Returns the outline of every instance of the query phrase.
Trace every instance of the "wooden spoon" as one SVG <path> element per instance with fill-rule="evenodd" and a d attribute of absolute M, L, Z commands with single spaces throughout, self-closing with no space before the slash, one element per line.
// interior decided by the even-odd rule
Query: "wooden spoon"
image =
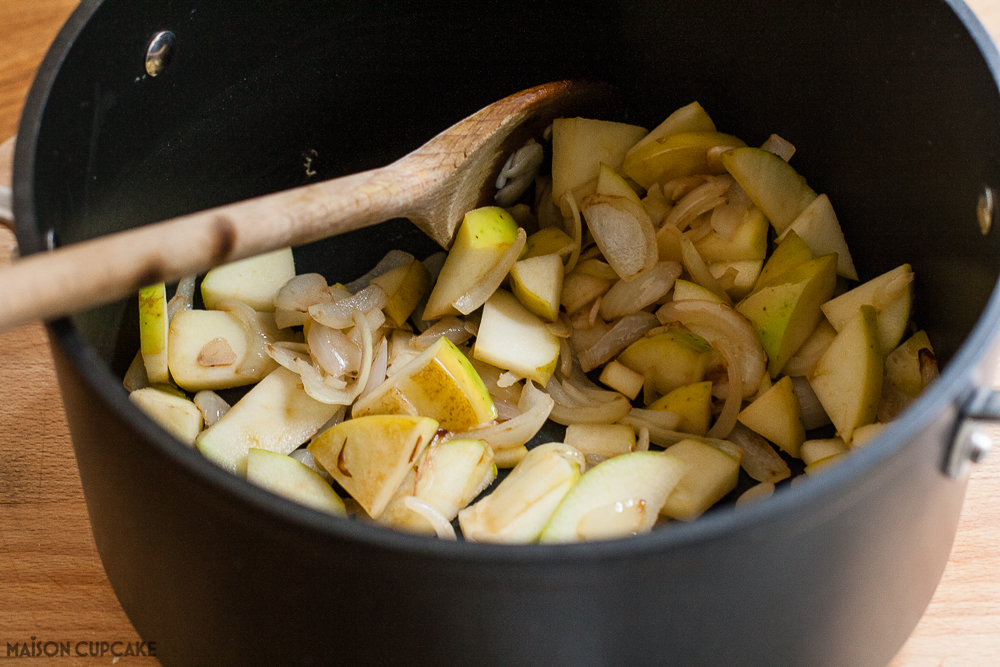
<path fill-rule="evenodd" d="M 493 183 L 508 155 L 558 116 L 610 97 L 608 85 L 586 82 L 560 81 L 531 88 L 495 102 L 447 129 L 410 154 L 385 167 L 288 190 L 100 237 L 20 259 L 0 270 L 0 332 L 36 319 L 49 320 L 134 295 L 141 287 L 163 281 L 171 282 L 225 263 L 289 246 L 297 246 L 399 217 L 408 218 L 446 249 L 466 212 L 492 201 Z"/>

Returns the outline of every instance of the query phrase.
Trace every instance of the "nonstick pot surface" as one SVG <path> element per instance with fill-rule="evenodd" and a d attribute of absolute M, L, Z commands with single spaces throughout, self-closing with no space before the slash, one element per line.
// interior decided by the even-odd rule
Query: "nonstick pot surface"
<path fill-rule="evenodd" d="M 908 261 L 920 277 L 915 315 L 949 365 L 944 376 L 900 425 L 842 467 L 741 516 L 727 509 L 701 522 L 626 542 L 555 548 L 445 544 L 332 520 L 269 496 L 225 474 L 171 440 L 128 403 L 118 378 L 137 348 L 133 303 L 116 304 L 55 324 L 56 356 L 97 542 L 115 590 L 140 633 L 158 640 L 167 662 L 326 662 L 451 662 L 639 663 L 675 654 L 683 664 L 735 664 L 767 656 L 771 664 L 883 664 L 919 619 L 947 556 L 963 489 L 939 475 L 942 447 L 976 365 L 986 356 L 995 307 L 984 316 L 998 274 L 996 234 L 981 236 L 974 211 L 983 187 L 996 182 L 1000 139 L 997 85 L 977 45 L 987 43 L 978 27 L 973 39 L 948 3 L 704 3 L 320 3 L 268 2 L 239 5 L 109 1 L 83 4 L 46 63 L 28 105 L 18 148 L 15 198 L 22 251 L 39 251 L 50 228 L 62 243 L 389 162 L 454 122 L 499 97 L 540 82 L 579 77 L 608 81 L 620 90 L 626 105 L 618 118 L 652 127 L 672 110 L 697 98 L 721 128 L 754 144 L 776 131 L 798 147 L 795 164 L 817 191 L 831 195 L 864 279 Z M 296 250 L 298 270 L 350 281 L 395 246 L 425 255 L 436 249 L 403 221 Z M 176 54 L 164 74 L 152 79 L 141 68 L 147 42 L 162 28 L 178 34 Z M 297 642 L 288 629 L 313 624 L 342 631 Z M 256 641 L 234 639 L 247 627 Z M 811 614 L 822 631 L 801 620 Z"/>

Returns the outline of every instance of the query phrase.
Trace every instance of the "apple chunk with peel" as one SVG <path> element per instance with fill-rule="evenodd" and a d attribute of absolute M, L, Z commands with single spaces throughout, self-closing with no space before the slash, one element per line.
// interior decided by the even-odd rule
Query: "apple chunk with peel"
<path fill-rule="evenodd" d="M 326 430 L 311 442 L 308 448 L 315 458 L 373 519 L 378 519 L 412 467 L 437 433 L 439 424 L 434 418 L 403 415 L 373 415 L 349 419 Z"/>
<path fill-rule="evenodd" d="M 708 132 L 694 131 L 668 135 L 639 147 L 625 158 L 621 169 L 624 175 L 634 180 L 643 187 L 648 189 L 655 183 L 665 183 L 680 177 L 713 172 L 708 159 L 708 150 L 718 147 L 742 147 L 746 144 L 736 137 L 718 132 Z"/>
<path fill-rule="evenodd" d="M 783 233 L 817 197 L 817 193 L 807 185 L 805 180 L 786 161 L 774 154 L 762 149 L 749 147 L 740 147 L 724 152 L 721 157 L 722 163 L 748 195 L 755 205 L 761 208 L 779 234 Z"/>
<path fill-rule="evenodd" d="M 628 156 L 649 143 L 660 140 L 671 135 L 690 132 L 716 132 L 716 126 L 702 106 L 696 101 L 674 111 L 661 123 L 648 134 L 640 140 L 628 151 Z"/>
<path fill-rule="evenodd" d="M 247 455 L 247 481 L 278 495 L 312 508 L 339 516 L 346 516 L 346 509 L 342 500 L 325 480 L 315 471 L 290 456 L 252 447 Z"/>
<path fill-rule="evenodd" d="M 278 291 L 296 275 L 291 247 L 278 250 L 214 268 L 205 275 L 201 285 L 201 293 L 206 308 L 214 309 L 219 301 L 225 299 L 233 299 L 243 302 L 255 310 L 262 312 L 274 312 L 274 299 Z"/>
<path fill-rule="evenodd" d="M 644 376 L 647 397 L 664 395 L 679 387 L 702 381 L 713 356 L 713 349 L 709 343 L 702 338 L 681 328 L 644 337 L 627 347 L 618 357 L 619 362 Z"/>
<path fill-rule="evenodd" d="M 496 418 L 496 408 L 484 383 L 467 358 L 449 339 L 442 337 L 383 382 L 380 386 L 356 402 L 352 411 L 354 417 L 373 415 L 421 415 L 434 418 L 447 430 L 463 431 Z"/>
<path fill-rule="evenodd" d="M 828 196 L 823 194 L 817 197 L 791 224 L 777 240 L 780 242 L 788 232 L 795 232 L 809 247 L 816 256 L 834 253 L 838 255 L 837 274 L 851 280 L 858 281 L 858 276 L 840 225 Z"/>
<path fill-rule="evenodd" d="M 475 359 L 510 371 L 517 376 L 533 380 L 545 387 L 555 369 L 560 349 L 560 339 L 551 333 L 544 322 L 525 308 L 512 294 L 501 289 L 496 291 L 485 303 L 473 354 Z"/>
<path fill-rule="evenodd" d="M 827 302 L 822 310 L 835 329 L 841 331 L 854 316 L 861 305 L 873 306 L 877 315 L 878 336 L 883 354 L 887 355 L 899 344 L 909 321 L 913 295 L 912 284 L 914 275 L 909 264 L 905 264 L 881 275 Z"/>
<path fill-rule="evenodd" d="M 739 477 L 740 463 L 739 449 L 734 446 L 733 453 L 696 440 L 686 439 L 676 443 L 666 449 L 665 453 L 683 461 L 687 469 L 668 497 L 660 512 L 665 516 L 686 521 L 694 520 L 735 488 Z"/>
<path fill-rule="evenodd" d="M 836 286 L 836 266 L 837 256 L 831 254 L 802 263 L 772 280 L 770 284 L 751 294 L 736 306 L 736 310 L 750 321 L 769 361 L 768 370 L 772 378 L 777 376 L 786 364 L 812 332 L 822 317 L 821 307 L 831 296 Z"/>
<path fill-rule="evenodd" d="M 680 421 L 675 429 L 679 432 L 704 436 L 709 428 L 712 412 L 712 382 L 704 381 L 683 386 L 675 389 L 649 405 L 649 409 L 674 412 L 680 416 Z"/>
<path fill-rule="evenodd" d="M 840 436 L 850 446 L 855 429 L 875 421 L 883 378 L 883 358 L 878 337 L 878 326 L 875 311 L 870 305 L 862 305 L 851 320 L 846 323 L 807 376 L 809 382 Z"/>
<path fill-rule="evenodd" d="M 435 441 L 424 452 L 416 466 L 411 469 L 380 518 L 380 522 L 410 532 L 425 534 L 435 534 L 434 526 L 424 516 L 408 507 L 406 498 L 410 497 L 418 499 L 428 504 L 440 513 L 444 520 L 451 521 L 457 517 L 459 511 L 464 508 L 496 478 L 493 450 L 482 441 L 473 439 L 456 439 L 444 441 Z"/>
<path fill-rule="evenodd" d="M 168 360 L 168 347 L 169 321 L 164 282 L 139 289 L 139 309 L 140 351 L 150 383 L 169 383 Z"/>
<path fill-rule="evenodd" d="M 221 467 L 245 478 L 247 453 L 252 446 L 287 455 L 314 435 L 342 406 L 324 404 L 313 399 L 303 390 L 299 375 L 279 366 L 246 394 L 218 421 L 199 435 L 195 443 L 203 455 Z"/>
<path fill-rule="evenodd" d="M 557 543 L 612 539 L 646 533 L 651 530 L 664 503 L 687 470 L 687 465 L 681 460 L 664 452 L 633 452 L 606 460 L 589 470 L 564 497 L 538 539 L 543 543 Z"/>
<path fill-rule="evenodd" d="M 203 421 L 202 414 L 195 404 L 187 398 L 152 387 L 148 387 L 132 391 L 129 396 L 130 400 L 161 426 L 175 437 L 188 445 L 193 445 L 197 436 L 202 431 Z"/>
<path fill-rule="evenodd" d="M 517 238 L 518 226 L 513 217 L 500 207 L 484 207 L 468 212 L 465 216 L 430 295 L 422 316 L 423 320 L 435 320 L 447 315 L 457 315 L 459 311 L 451 304 L 480 281 L 500 259 Z"/>
<path fill-rule="evenodd" d="M 514 467 L 509 476 L 502 481 L 492 493 L 475 504 L 460 511 L 458 517 L 465 539 L 475 542 L 524 543 L 535 541 L 552 516 L 556 508 L 580 477 L 584 461 L 583 453 L 564 443 L 547 443 L 534 448 Z"/>
<path fill-rule="evenodd" d="M 529 311 L 546 321 L 553 322 L 558 318 L 559 308 L 564 276 L 564 267 L 561 257 L 555 254 L 549 254 L 521 260 L 515 263 L 510 272 L 511 287 L 514 294 Z"/>
<path fill-rule="evenodd" d="M 601 163 L 607 163 L 613 170 L 620 167 L 627 151 L 640 139 L 648 133 L 646 129 L 638 126 L 615 122 L 582 118 L 556 118 L 552 125 L 552 201 L 562 208 L 564 195 L 572 190 L 577 201 L 595 191 Z M 562 214 L 567 215 L 569 211 L 565 209 Z"/>
<path fill-rule="evenodd" d="M 743 410 L 739 415 L 738 420 L 753 431 L 777 445 L 791 456 L 799 458 L 801 445 L 805 440 L 805 430 L 802 417 L 802 410 L 790 377 L 785 376 Z"/>

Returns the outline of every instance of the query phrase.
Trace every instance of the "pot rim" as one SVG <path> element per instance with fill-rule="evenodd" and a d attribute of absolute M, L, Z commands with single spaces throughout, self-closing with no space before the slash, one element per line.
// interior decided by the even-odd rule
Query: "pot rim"
<path fill-rule="evenodd" d="M 215 489 L 227 493 L 266 520 L 316 531 L 328 538 L 349 540 L 371 548 L 450 561 L 539 563 L 629 557 L 681 547 L 689 543 L 719 539 L 725 535 L 776 520 L 819 499 L 839 496 L 847 484 L 878 481 L 880 465 L 904 451 L 943 412 L 952 408 L 956 415 L 977 384 L 983 383 L 984 362 L 992 361 L 998 341 L 994 332 L 1000 330 L 1000 280 L 979 319 L 934 384 L 924 391 L 905 412 L 906 418 L 893 421 L 874 441 L 808 483 L 782 489 L 766 502 L 739 508 L 727 507 L 709 513 L 692 523 L 682 523 L 638 537 L 600 542 L 550 545 L 501 545 L 460 541 L 454 542 L 418 536 L 329 515 L 275 495 L 229 473 L 171 436 L 130 401 L 119 380 L 67 317 L 46 324 L 51 345 L 59 345 L 87 386 L 165 458 Z M 40 66 L 23 111 L 15 150 L 13 200 L 18 245 L 29 254 L 44 248 L 33 203 L 35 151 L 43 113 L 56 76 L 73 43 L 104 0 L 83 0 L 62 28 Z M 1000 93 L 1000 52 L 974 14 L 962 0 L 946 0 L 976 45 Z M 942 444 L 942 470 L 951 441 Z"/>

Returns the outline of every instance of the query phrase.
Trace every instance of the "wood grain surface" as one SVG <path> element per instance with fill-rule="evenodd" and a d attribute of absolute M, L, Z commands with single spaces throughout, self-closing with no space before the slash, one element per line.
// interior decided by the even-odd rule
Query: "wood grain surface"
<path fill-rule="evenodd" d="M 112 648 L 121 654 L 141 641 L 114 596 L 95 549 L 43 326 L 34 323 L 0 336 L 0 600 L 0 661 L 10 660 L 8 644 L 44 646 L 47 641 L 68 645 L 71 656 L 50 660 L 58 665 L 157 664 L 154 657 L 113 657 Z M 940 585 L 921 622 L 890 667 L 978 667 L 1000 664 L 1000 452 L 974 468 L 954 548 Z M 34 71 L 63 21 L 77 4 L 75 0 L 0 0 L 0 141 L 13 135 Z M 971 4 L 995 40 L 1000 34 L 1000 0 L 974 0 Z M 8 260 L 13 246 L 13 235 L 0 226 L 0 262 Z"/>

